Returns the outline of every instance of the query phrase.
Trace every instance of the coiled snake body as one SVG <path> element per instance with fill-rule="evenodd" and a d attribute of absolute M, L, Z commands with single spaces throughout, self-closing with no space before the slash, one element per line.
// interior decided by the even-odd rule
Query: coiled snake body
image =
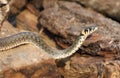
<path fill-rule="evenodd" d="M 80 47 L 87 37 L 89 35 L 94 32 L 97 28 L 98 27 L 92 26 L 90 27 L 88 27 L 82 30 L 82 31 L 74 43 L 68 48 L 64 50 L 59 50 L 53 49 L 46 44 L 38 35 L 32 32 L 23 32 L 7 37 L 4 38 L 0 38 L 0 51 L 4 52 L 4 50 L 7 50 L 13 48 L 17 46 L 19 46 L 23 44 L 26 44 L 31 43 L 37 46 L 41 49 L 45 51 L 43 52 L 46 52 L 50 55 L 55 59 L 58 59 L 65 58 L 71 55 L 76 52 L 76 49 L 77 51 L 79 47 Z"/>

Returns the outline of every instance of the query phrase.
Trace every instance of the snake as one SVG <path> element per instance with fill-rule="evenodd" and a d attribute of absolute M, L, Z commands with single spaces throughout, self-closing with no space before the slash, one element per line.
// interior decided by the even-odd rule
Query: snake
<path fill-rule="evenodd" d="M 26 44 L 30 44 L 34 45 L 38 47 L 48 54 L 53 58 L 56 59 L 60 59 L 65 58 L 70 56 L 78 50 L 81 46 L 88 36 L 98 29 L 98 27 L 94 26 L 90 26 L 85 28 L 80 32 L 80 34 L 76 39 L 71 46 L 63 50 L 55 49 L 47 45 L 47 43 L 45 43 L 45 41 L 36 33 L 29 31 L 25 32 L 21 32 L 7 37 L 0 38 L 0 52 L 4 52 L 6 50 L 13 49 L 18 46 L 20 46 Z"/>

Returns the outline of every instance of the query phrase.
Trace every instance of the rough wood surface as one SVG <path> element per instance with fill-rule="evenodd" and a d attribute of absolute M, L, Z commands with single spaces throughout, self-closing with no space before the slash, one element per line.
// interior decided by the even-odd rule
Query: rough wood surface
<path fill-rule="evenodd" d="M 62 75 L 66 78 L 119 78 L 120 72 L 119 73 L 120 69 L 120 64 L 119 60 L 115 60 L 102 57 L 97 57 L 85 56 L 81 56 L 77 54 L 76 56 L 72 57 L 69 61 L 65 62 L 65 66 L 63 67 L 64 66 L 60 66 L 59 70 Z M 109 58 L 111 58 L 110 56 Z"/>
<path fill-rule="evenodd" d="M 87 7 L 89 7 L 99 12 L 103 13 L 103 14 L 112 18 L 120 22 L 120 8 L 119 10 L 120 4 L 120 0 L 93 0 L 95 1 L 89 0 L 90 1 L 86 0 L 73 0 L 71 1 L 76 1 L 76 2 L 81 4 Z"/>
<path fill-rule="evenodd" d="M 14 15 L 15 14 L 20 13 L 20 9 L 21 11 L 26 4 L 27 4 L 27 0 L 20 0 L 22 1 L 14 0 L 10 0 L 9 5 L 10 3 L 10 14 Z"/>
<path fill-rule="evenodd" d="M 37 26 L 39 25 L 37 25 L 38 23 L 38 19 L 37 21 L 38 17 L 34 15 L 30 12 L 30 11 L 26 9 L 27 10 L 22 11 L 17 17 L 16 19 L 17 23 L 17 27 L 21 29 L 27 30 L 36 31 L 38 32 L 39 30 Z"/>

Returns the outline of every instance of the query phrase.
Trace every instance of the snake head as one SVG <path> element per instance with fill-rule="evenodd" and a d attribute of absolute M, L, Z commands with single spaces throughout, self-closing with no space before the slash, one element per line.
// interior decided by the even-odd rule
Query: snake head
<path fill-rule="evenodd" d="M 88 36 L 89 35 L 98 29 L 98 27 L 94 26 L 89 26 L 91 27 L 86 27 L 86 28 L 82 30 L 82 34 L 85 36 Z"/>

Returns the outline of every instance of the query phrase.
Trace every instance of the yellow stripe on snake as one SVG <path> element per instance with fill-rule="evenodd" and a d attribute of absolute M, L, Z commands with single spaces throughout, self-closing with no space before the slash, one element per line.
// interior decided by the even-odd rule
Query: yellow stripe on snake
<path fill-rule="evenodd" d="M 83 42 L 84 42 L 88 35 L 89 35 L 98 29 L 97 27 L 93 26 L 89 27 L 87 27 L 82 30 L 80 34 L 75 41 L 71 46 L 64 50 L 60 50 L 54 49 L 47 45 L 42 39 L 43 38 L 38 37 L 40 36 L 35 33 L 31 32 L 23 32 L 10 36 L 4 38 L 0 38 L 0 51 L 8 50 L 12 48 L 16 48 L 14 47 L 19 46 L 23 44 L 29 44 L 29 43 L 37 46 L 45 52 L 47 53 L 55 59 L 58 59 L 65 58 L 72 55 L 74 53 L 79 49 L 79 46 L 80 48 Z"/>

